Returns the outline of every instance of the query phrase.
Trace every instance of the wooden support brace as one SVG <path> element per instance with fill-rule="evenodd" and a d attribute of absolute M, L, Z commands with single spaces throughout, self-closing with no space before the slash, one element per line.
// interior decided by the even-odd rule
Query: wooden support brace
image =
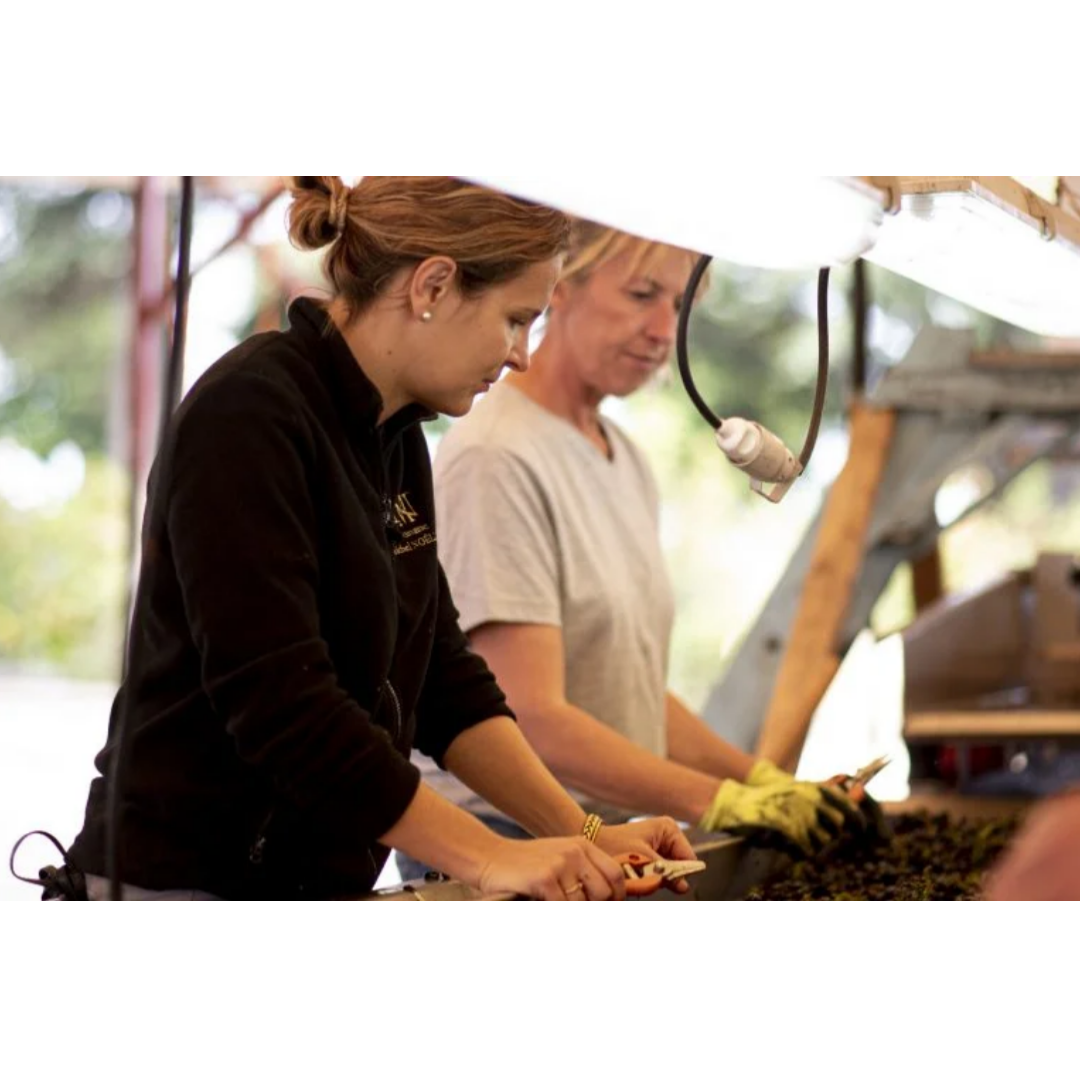
<path fill-rule="evenodd" d="M 969 360 L 969 366 L 991 371 L 1080 371 L 1080 351 L 1055 351 L 1021 352 L 1006 350 L 993 350 L 972 353 Z"/>
<path fill-rule="evenodd" d="M 869 523 L 888 457 L 896 416 L 891 410 L 879 410 L 859 402 L 852 410 L 849 459 L 829 494 L 789 640 L 757 745 L 757 753 L 792 771 L 797 765 L 813 714 L 841 664 L 837 644 L 863 560 Z"/>
<path fill-rule="evenodd" d="M 944 596 L 944 584 L 943 571 L 939 545 L 936 541 L 933 547 L 924 555 L 912 562 L 912 587 L 915 612 L 921 613 Z"/>

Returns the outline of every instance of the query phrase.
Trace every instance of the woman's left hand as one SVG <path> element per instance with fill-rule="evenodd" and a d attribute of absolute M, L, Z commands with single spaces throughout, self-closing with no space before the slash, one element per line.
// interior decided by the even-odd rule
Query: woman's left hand
<path fill-rule="evenodd" d="M 609 855 L 616 857 L 630 853 L 639 853 L 651 859 L 691 860 L 696 858 L 694 850 L 675 821 L 668 817 L 658 817 L 621 825 L 603 825 L 595 838 L 596 845 Z M 681 879 L 675 885 L 675 891 L 686 892 L 690 886 Z"/>

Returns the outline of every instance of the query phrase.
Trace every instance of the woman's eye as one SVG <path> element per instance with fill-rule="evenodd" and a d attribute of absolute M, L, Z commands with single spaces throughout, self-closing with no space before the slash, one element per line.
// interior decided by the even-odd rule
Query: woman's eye
<path fill-rule="evenodd" d="M 651 292 L 635 291 L 631 291 L 630 294 L 633 299 L 642 302 L 647 302 L 653 299 L 653 295 Z"/>

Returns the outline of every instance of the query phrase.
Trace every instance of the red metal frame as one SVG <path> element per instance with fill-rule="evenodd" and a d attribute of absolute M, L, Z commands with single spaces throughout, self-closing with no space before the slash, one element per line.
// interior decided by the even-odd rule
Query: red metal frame
<path fill-rule="evenodd" d="M 133 237 L 132 288 L 134 304 L 133 334 L 128 367 L 128 457 L 131 480 L 129 539 L 133 564 L 138 560 L 137 538 L 142 512 L 142 498 L 157 439 L 163 364 L 172 305 L 176 286 L 169 265 L 171 247 L 168 202 L 170 177 L 140 177 L 136 188 Z M 253 226 L 284 190 L 284 184 L 278 180 L 269 186 L 257 204 L 242 214 L 234 234 L 193 272 L 193 276 L 246 238 Z"/>

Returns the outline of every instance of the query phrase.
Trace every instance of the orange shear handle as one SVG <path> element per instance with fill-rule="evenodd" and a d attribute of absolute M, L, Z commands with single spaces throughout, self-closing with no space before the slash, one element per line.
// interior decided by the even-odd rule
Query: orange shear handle
<path fill-rule="evenodd" d="M 643 855 L 636 853 L 630 853 L 619 857 L 615 860 L 624 868 L 624 876 L 626 880 L 626 892 L 628 897 L 637 897 L 650 895 L 660 889 L 665 883 L 664 877 L 657 873 L 643 874 L 644 869 L 652 864 L 653 860 Z"/>

